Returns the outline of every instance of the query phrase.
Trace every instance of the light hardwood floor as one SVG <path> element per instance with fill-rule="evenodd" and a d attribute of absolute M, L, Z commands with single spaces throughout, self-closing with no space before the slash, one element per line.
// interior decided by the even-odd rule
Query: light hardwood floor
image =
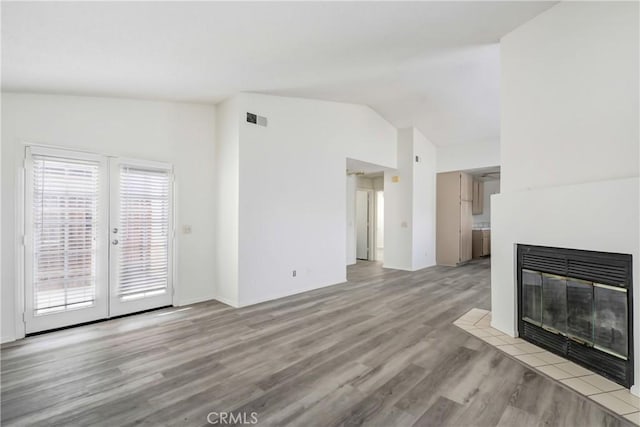
<path fill-rule="evenodd" d="M 581 396 L 532 370 L 451 324 L 472 307 L 490 309 L 489 264 L 486 260 L 455 268 L 435 267 L 412 273 L 383 269 L 376 263 L 362 262 L 348 269 L 349 282 L 237 310 L 214 301 L 176 309 L 167 309 L 42 335 L 2 346 L 2 425 L 94 425 L 107 426 L 140 425 L 205 426 L 209 412 L 231 411 L 235 414 L 256 412 L 260 425 L 324 426 L 365 424 L 375 426 L 445 425 L 464 426 L 624 426 L 631 425 Z"/>

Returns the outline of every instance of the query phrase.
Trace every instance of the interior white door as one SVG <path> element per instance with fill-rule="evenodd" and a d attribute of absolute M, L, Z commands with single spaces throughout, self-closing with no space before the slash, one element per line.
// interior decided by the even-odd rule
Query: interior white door
<path fill-rule="evenodd" d="M 26 332 L 31 333 L 92 321 L 108 317 L 108 207 L 107 200 L 108 190 L 107 165 L 105 157 L 83 153 L 39 147 L 27 147 L 25 159 L 25 234 L 24 238 L 25 258 L 25 307 L 24 316 Z"/>
<path fill-rule="evenodd" d="M 369 256 L 369 194 L 367 191 L 361 191 L 359 189 L 356 193 L 356 258 L 358 259 L 367 260 Z"/>
<path fill-rule="evenodd" d="M 172 279 L 172 253 L 173 241 L 172 196 L 173 177 L 171 165 L 123 159 L 111 159 L 111 170 L 110 281 L 110 315 L 115 316 L 164 306 L 171 305 L 173 292 Z"/>

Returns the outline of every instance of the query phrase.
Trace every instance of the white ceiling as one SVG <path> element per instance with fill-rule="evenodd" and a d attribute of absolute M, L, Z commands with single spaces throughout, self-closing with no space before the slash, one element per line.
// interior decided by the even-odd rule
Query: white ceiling
<path fill-rule="evenodd" d="M 499 38 L 554 4 L 539 2 L 244 2 L 230 3 L 198 2 L 2 2 L 2 84 L 3 90 L 131 97 L 213 103 L 239 91 L 260 92 L 368 104 L 397 127 L 415 126 L 438 145 L 496 141 L 499 137 Z"/>

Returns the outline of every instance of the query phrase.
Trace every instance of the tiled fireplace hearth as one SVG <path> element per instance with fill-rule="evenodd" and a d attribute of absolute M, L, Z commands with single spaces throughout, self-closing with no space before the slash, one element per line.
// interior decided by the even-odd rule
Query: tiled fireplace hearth
<path fill-rule="evenodd" d="M 524 245 L 518 245 L 517 261 L 518 333 L 521 338 L 593 371 L 627 388 L 633 384 L 632 284 L 630 255 Z"/>
<path fill-rule="evenodd" d="M 490 326 L 491 320 L 491 313 L 486 310 L 473 309 L 454 322 L 456 326 L 475 336 L 536 371 L 554 380 L 596 402 L 614 413 L 631 421 L 640 426 L 640 398 L 632 394 L 622 386 L 605 378 L 566 359 L 521 339 L 508 336 Z"/>

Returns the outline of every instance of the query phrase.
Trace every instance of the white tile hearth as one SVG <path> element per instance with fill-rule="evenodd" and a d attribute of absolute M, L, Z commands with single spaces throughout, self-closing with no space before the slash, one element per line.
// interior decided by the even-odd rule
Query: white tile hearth
<path fill-rule="evenodd" d="M 508 336 L 490 326 L 491 318 L 491 312 L 480 309 L 472 309 L 453 323 L 455 325 L 489 344 L 506 353 L 535 370 L 557 381 L 596 402 L 614 413 L 640 425 L 640 399 L 621 386 L 576 364 L 521 339 Z"/>

